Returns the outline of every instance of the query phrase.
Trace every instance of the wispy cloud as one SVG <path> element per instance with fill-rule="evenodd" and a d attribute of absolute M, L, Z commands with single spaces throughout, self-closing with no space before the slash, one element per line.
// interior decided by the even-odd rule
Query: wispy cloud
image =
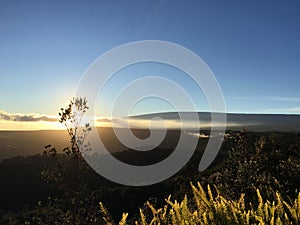
<path fill-rule="evenodd" d="M 274 97 L 273 96 L 274 100 L 283 101 L 300 101 L 300 98 L 285 97 Z"/>
<path fill-rule="evenodd" d="M 0 120 L 8 121 L 23 122 L 36 122 L 40 121 L 51 122 L 56 122 L 58 121 L 58 117 L 57 116 L 53 116 L 40 114 L 30 113 L 32 114 L 15 114 L 0 110 Z"/>
<path fill-rule="evenodd" d="M 273 112 L 286 113 L 292 113 L 299 114 L 300 112 L 300 106 L 295 106 L 297 107 L 282 108 L 267 109 L 267 111 Z"/>
<path fill-rule="evenodd" d="M 299 101 L 300 103 L 300 98 L 296 97 L 289 97 L 271 96 L 261 96 L 255 97 L 237 96 L 232 96 L 230 97 L 226 97 L 226 99 L 237 100 L 242 100 L 259 101 L 282 101 L 297 102 Z"/>

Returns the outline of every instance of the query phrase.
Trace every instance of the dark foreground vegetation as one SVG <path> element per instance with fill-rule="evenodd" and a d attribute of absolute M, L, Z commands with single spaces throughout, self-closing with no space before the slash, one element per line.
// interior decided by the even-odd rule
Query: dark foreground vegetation
<path fill-rule="evenodd" d="M 48 145 L 45 154 L 27 157 L 19 157 L 3 160 L 0 164 L 1 183 L 0 188 L 0 224 L 7 225 L 18 224 L 107 224 L 121 223 L 134 224 L 136 220 L 140 224 L 174 224 L 300 224 L 300 134 L 296 133 L 276 132 L 228 132 L 218 156 L 208 170 L 199 173 L 197 169 L 207 139 L 199 139 L 199 145 L 192 158 L 180 172 L 167 180 L 158 184 L 144 187 L 135 187 L 125 186 L 113 183 L 101 177 L 92 170 L 81 158 L 77 158 L 66 149 L 67 154 L 52 154 L 54 149 Z M 157 149 L 157 153 L 148 161 L 149 157 L 133 154 L 132 151 L 114 153 L 117 158 L 129 163 L 140 162 L 145 165 L 165 157 L 170 153 L 172 149 Z"/>

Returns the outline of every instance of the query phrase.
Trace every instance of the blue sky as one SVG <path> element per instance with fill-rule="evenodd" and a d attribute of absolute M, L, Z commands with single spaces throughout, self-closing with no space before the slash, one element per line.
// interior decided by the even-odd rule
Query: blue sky
<path fill-rule="evenodd" d="M 14 114 L 18 113 L 23 114 L 34 113 L 52 115 L 57 114 L 60 107 L 64 106 L 74 94 L 81 77 L 89 65 L 98 57 L 116 46 L 130 42 L 150 39 L 174 42 L 188 48 L 200 56 L 213 71 L 223 91 L 228 112 L 275 113 L 300 113 L 300 1 L 154 1 L 7 1 L 0 1 L 0 96 L 0 110 Z M 140 106 L 135 113 L 142 113 L 150 110 Z"/>

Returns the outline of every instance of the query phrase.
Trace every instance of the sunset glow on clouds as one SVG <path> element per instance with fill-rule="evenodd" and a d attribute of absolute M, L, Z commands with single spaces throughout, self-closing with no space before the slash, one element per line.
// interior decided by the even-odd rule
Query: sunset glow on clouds
<path fill-rule="evenodd" d="M 1 130 L 52 130 L 63 129 L 65 128 L 63 124 L 59 123 L 59 118 L 58 116 L 38 114 L 30 113 L 32 114 L 14 114 L 6 112 L 7 111 L 0 110 L 0 124 Z M 200 127 L 200 122 L 188 121 L 182 122 L 178 120 L 171 119 L 159 120 L 140 119 L 126 118 L 113 118 L 113 119 L 106 117 L 95 117 L 94 121 L 96 127 L 118 127 L 120 128 L 129 126 L 132 128 L 166 128 L 173 129 L 171 128 L 192 127 Z M 204 126 L 208 127 L 211 124 L 207 123 L 205 124 L 201 123 L 202 128 Z M 85 122 L 91 122 L 84 118 Z"/>
<path fill-rule="evenodd" d="M 0 110 L 0 129 L 3 130 L 44 130 L 53 129 L 55 130 L 60 129 L 64 129 L 63 125 L 58 122 L 58 116 L 55 116 L 39 114 L 32 113 L 28 114 L 16 114 L 5 112 L 7 111 Z"/>
<path fill-rule="evenodd" d="M 121 117 L 117 118 L 99 117 L 95 117 L 93 120 L 96 127 L 108 127 L 125 128 L 127 127 L 141 129 L 176 129 L 193 128 L 197 129 L 199 128 L 204 129 L 212 127 L 210 121 L 194 121 L 188 120 L 182 121 L 178 119 L 168 118 L 158 119 L 130 118 Z M 65 126 L 59 122 L 59 117 L 52 115 L 37 114 L 33 113 L 27 114 L 15 114 L 0 110 L 0 130 L 58 130 L 65 129 Z M 85 116 L 82 120 L 82 124 L 91 123 L 92 118 L 88 118 L 88 120 Z M 239 126 L 239 124 L 235 123 L 227 123 L 227 126 Z M 219 126 L 216 123 L 215 126 Z"/>
<path fill-rule="evenodd" d="M 210 112 L 198 112 L 198 118 L 190 115 L 194 114 L 190 112 L 175 113 L 177 112 L 169 112 L 167 113 L 159 113 L 125 117 L 113 117 L 115 118 L 94 116 L 94 117 L 85 116 L 81 118 L 81 126 L 85 126 L 86 123 L 89 123 L 91 127 L 107 127 L 120 128 L 143 129 L 179 129 L 188 132 L 198 132 L 190 135 L 201 138 L 205 138 L 204 136 L 200 135 L 199 130 L 211 130 L 212 128 L 221 129 L 225 122 L 216 117 L 212 124 Z M 246 128 L 248 130 L 262 131 L 264 130 L 299 131 L 299 127 L 298 125 L 300 115 L 289 115 L 252 114 L 233 114 L 229 113 L 227 116 L 226 128 L 230 130 L 242 130 Z M 36 114 L 32 113 L 28 114 L 15 114 L 0 110 L 0 130 L 65 130 L 66 128 L 64 124 L 59 123 L 59 117 L 54 115 Z M 73 124 L 66 123 L 70 127 L 75 126 Z M 182 115 L 181 119 L 177 115 Z"/>

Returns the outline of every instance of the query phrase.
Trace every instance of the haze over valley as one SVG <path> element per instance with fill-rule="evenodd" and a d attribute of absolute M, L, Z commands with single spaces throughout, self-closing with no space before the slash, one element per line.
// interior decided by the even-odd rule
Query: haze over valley
<path fill-rule="evenodd" d="M 43 130 L 39 131 L 0 131 L 0 159 L 9 158 L 17 156 L 25 156 L 37 154 L 41 154 L 44 150 L 44 146 L 50 144 L 60 150 L 69 145 L 69 141 L 67 133 L 65 130 Z M 294 132 L 300 132 L 300 115 L 261 114 L 227 114 L 227 130 L 240 131 L 244 130 L 258 132 L 271 131 Z M 160 147 L 165 148 L 173 148 L 177 142 L 180 122 L 178 113 L 171 112 L 169 113 L 158 113 L 135 116 L 128 118 L 123 118 L 123 122 L 127 121 L 137 126 L 133 126 L 135 135 L 141 138 L 146 138 L 149 134 L 149 130 L 145 129 L 145 126 L 141 126 L 141 124 L 154 118 L 159 117 L 173 126 L 169 129 L 168 134 Z M 122 151 L 127 149 L 116 137 L 113 130 L 109 127 L 100 127 L 98 130 L 99 135 L 110 152 L 115 152 Z M 208 138 L 210 126 L 210 113 L 202 112 L 198 113 L 200 124 L 200 132 L 195 131 L 195 133 L 187 133 L 184 135 L 193 135 L 197 138 Z M 183 121 L 184 126 L 194 125 L 193 121 Z M 184 113 L 188 119 L 190 113 L 184 112 Z M 122 129 L 120 122 L 120 127 L 116 129 Z M 155 128 L 160 130 L 160 127 Z"/>

